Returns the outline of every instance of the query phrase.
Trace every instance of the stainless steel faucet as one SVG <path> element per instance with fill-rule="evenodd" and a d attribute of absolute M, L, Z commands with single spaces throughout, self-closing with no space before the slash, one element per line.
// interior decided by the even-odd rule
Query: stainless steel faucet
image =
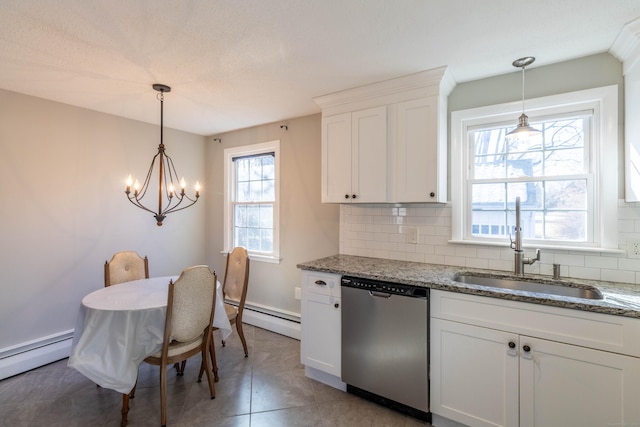
<path fill-rule="evenodd" d="M 531 265 L 540 260 L 540 249 L 536 249 L 536 257 L 532 258 L 524 257 L 524 252 L 522 249 L 522 233 L 520 215 L 520 197 L 516 197 L 516 215 L 515 238 L 515 242 L 512 238 L 510 233 L 510 247 L 515 250 L 514 259 L 514 273 L 517 275 L 524 275 L 524 264 Z"/>

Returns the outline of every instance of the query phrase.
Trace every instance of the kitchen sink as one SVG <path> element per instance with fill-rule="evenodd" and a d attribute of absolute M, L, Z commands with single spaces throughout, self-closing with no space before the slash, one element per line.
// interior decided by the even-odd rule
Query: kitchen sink
<path fill-rule="evenodd" d="M 597 288 L 584 285 L 554 284 L 550 283 L 542 283 L 502 277 L 481 276 L 473 274 L 466 273 L 464 274 L 456 274 L 453 279 L 455 282 L 471 284 L 513 290 L 517 290 L 535 293 L 546 294 L 587 299 L 603 299 L 603 295 Z"/>

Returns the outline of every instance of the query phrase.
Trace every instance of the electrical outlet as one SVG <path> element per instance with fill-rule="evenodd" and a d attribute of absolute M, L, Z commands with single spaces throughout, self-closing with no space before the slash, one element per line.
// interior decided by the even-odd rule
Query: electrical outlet
<path fill-rule="evenodd" d="M 406 227 L 407 237 L 407 239 L 408 243 L 417 244 L 418 242 L 418 228 L 416 227 Z"/>
<path fill-rule="evenodd" d="M 634 240 L 628 240 L 627 243 L 627 254 L 628 258 L 640 258 L 640 240 L 636 239 Z"/>
<path fill-rule="evenodd" d="M 295 287 L 294 290 L 294 297 L 296 300 L 300 300 L 301 298 L 301 288 L 299 287 Z"/>

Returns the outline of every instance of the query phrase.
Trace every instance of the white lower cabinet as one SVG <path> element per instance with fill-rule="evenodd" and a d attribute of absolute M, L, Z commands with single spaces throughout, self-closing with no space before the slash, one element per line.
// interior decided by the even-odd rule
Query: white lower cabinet
<path fill-rule="evenodd" d="M 303 318 L 301 348 L 301 363 L 338 377 L 341 375 L 341 335 L 340 331 L 341 325 L 340 298 L 302 291 L 302 313 Z"/>
<path fill-rule="evenodd" d="M 302 270 L 301 312 L 301 362 L 305 367 L 307 375 L 338 388 L 344 388 L 340 381 L 341 371 L 341 322 L 340 275 Z M 313 371 L 306 369 L 311 367 Z"/>
<path fill-rule="evenodd" d="M 450 321 L 431 318 L 431 374 L 430 378 L 431 394 L 431 412 L 470 426 L 518 426 L 518 359 L 507 351 L 508 343 L 515 338 L 504 332 Z"/>
<path fill-rule="evenodd" d="M 504 308 L 492 298 L 468 296 L 446 298 L 447 292 L 432 291 L 432 316 L 431 325 L 431 410 L 435 414 L 468 426 L 518 426 L 525 427 L 578 426 L 582 427 L 640 425 L 640 359 L 632 348 L 633 356 L 598 349 L 605 329 L 616 329 L 618 317 L 579 312 L 566 315 L 569 322 L 579 326 L 576 319 L 584 321 L 584 339 L 588 338 L 590 328 L 594 328 L 593 348 L 548 339 L 540 332 L 529 333 L 543 329 L 526 323 L 527 309 L 532 304 L 507 302 Z M 637 333 L 637 319 L 625 319 L 619 330 L 622 334 L 610 336 L 604 346 L 633 337 L 623 337 L 624 333 Z M 549 326 L 563 316 L 555 307 L 548 312 L 533 304 L 533 318 L 544 322 L 545 313 L 549 318 Z M 555 331 L 559 336 L 564 333 L 562 323 L 556 323 Z M 455 307 L 460 300 L 459 307 L 467 310 L 463 315 L 457 316 Z M 504 321 L 506 314 L 515 317 L 513 323 Z M 469 323 L 459 320 L 476 318 Z M 481 313 L 496 315 L 484 318 Z"/>
<path fill-rule="evenodd" d="M 530 347 L 530 352 L 523 351 L 520 360 L 520 426 L 617 426 L 640 425 L 640 414 L 638 400 L 640 396 L 640 359 L 633 357 L 528 337 L 521 337 L 521 348 Z"/>

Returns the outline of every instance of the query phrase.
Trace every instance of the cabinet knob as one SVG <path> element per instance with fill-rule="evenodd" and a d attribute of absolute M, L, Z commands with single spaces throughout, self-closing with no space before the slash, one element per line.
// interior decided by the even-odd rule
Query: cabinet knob
<path fill-rule="evenodd" d="M 325 281 L 321 280 L 316 280 L 315 283 L 316 285 L 325 286 L 327 285 Z"/>
<path fill-rule="evenodd" d="M 511 340 L 508 344 L 509 348 L 514 349 L 516 347 L 516 343 L 512 341 Z"/>
<path fill-rule="evenodd" d="M 345 194 L 345 199 L 349 199 L 349 195 L 347 194 Z"/>
<path fill-rule="evenodd" d="M 530 353 L 531 349 L 529 345 L 524 345 L 523 347 L 523 351 L 528 353 L 529 351 Z"/>
<path fill-rule="evenodd" d="M 356 199 L 357 195 L 356 197 L 356 194 L 352 194 L 351 198 L 352 196 L 352 199 Z"/>
<path fill-rule="evenodd" d="M 334 306 L 335 308 L 339 308 L 339 303 L 335 303 Z"/>
<path fill-rule="evenodd" d="M 435 192 L 431 192 L 430 195 L 430 197 L 433 197 L 431 198 L 435 197 Z"/>

